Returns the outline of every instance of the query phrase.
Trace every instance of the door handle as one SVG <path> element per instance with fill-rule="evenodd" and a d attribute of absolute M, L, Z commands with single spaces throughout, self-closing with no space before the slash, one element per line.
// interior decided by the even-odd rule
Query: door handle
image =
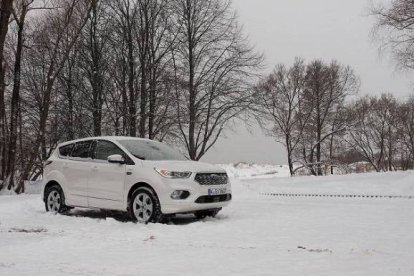
<path fill-rule="evenodd" d="M 92 169 L 92 171 L 97 171 L 98 170 L 98 166 L 93 166 Z"/>

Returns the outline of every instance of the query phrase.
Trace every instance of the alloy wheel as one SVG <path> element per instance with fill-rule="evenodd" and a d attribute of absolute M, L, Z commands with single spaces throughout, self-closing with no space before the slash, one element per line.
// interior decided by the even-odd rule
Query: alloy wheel
<path fill-rule="evenodd" d="M 61 206 L 61 197 L 58 191 L 56 190 L 54 190 L 50 192 L 47 199 L 47 204 L 49 211 L 56 213 L 58 213 Z"/>
<path fill-rule="evenodd" d="M 137 194 L 134 200 L 133 205 L 133 211 L 138 222 L 143 223 L 147 223 L 150 219 L 153 213 L 154 205 L 152 198 L 146 193 L 142 192 L 138 194 Z"/>

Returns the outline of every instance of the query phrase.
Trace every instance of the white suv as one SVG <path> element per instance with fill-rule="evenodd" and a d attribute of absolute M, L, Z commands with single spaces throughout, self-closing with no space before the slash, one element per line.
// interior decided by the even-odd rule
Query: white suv
<path fill-rule="evenodd" d="M 129 212 L 133 220 L 144 223 L 151 222 L 160 222 L 167 216 L 179 213 L 193 213 L 198 217 L 214 216 L 231 201 L 231 188 L 227 174 L 223 169 L 213 165 L 188 160 L 176 150 L 162 143 L 144 139 L 125 137 L 97 137 L 77 140 L 61 143 L 45 163 L 43 181 L 44 186 L 42 195 L 47 211 L 59 213 L 64 212 L 73 207 L 97 208 L 101 209 L 125 211 Z"/>

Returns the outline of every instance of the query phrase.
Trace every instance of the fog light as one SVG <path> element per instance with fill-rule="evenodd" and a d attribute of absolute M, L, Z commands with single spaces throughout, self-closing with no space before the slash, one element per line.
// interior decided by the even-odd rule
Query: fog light
<path fill-rule="evenodd" d="M 187 191 L 178 190 L 174 191 L 171 195 L 171 198 L 176 200 L 180 199 L 184 199 L 189 198 L 187 197 L 191 194 Z"/>

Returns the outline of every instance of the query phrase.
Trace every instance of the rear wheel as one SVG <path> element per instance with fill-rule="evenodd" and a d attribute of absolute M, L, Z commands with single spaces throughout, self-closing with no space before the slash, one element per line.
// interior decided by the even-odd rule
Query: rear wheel
<path fill-rule="evenodd" d="M 218 214 L 221 209 L 222 208 L 217 208 L 219 209 L 207 210 L 198 211 L 194 213 L 197 218 L 198 219 L 202 219 L 208 217 L 214 217 Z"/>
<path fill-rule="evenodd" d="M 63 191 L 59 185 L 54 185 L 52 186 L 47 188 L 45 192 L 45 205 L 46 211 L 56 213 L 62 213 L 68 210 L 68 208 L 65 204 L 65 199 Z"/>
<path fill-rule="evenodd" d="M 131 216 L 134 221 L 141 223 L 150 223 L 148 222 L 157 223 L 162 222 L 163 216 L 161 212 L 161 209 L 159 201 L 155 194 L 150 189 L 142 187 L 143 188 L 139 188 L 132 194 L 129 206 L 129 211 Z"/>

